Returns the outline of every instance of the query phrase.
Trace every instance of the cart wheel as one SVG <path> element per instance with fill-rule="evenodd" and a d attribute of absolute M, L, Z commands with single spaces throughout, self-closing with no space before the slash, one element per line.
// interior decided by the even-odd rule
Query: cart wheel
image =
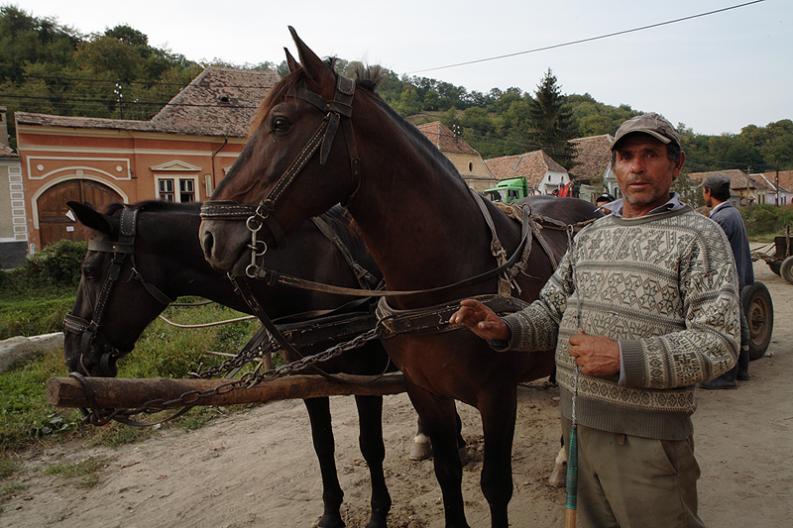
<path fill-rule="evenodd" d="M 787 256 L 782 262 L 780 269 L 780 276 L 793 285 L 793 256 Z"/>
<path fill-rule="evenodd" d="M 742 290 L 741 297 L 742 306 L 748 322 L 750 337 L 749 344 L 750 360 L 760 359 L 765 353 L 770 342 L 773 328 L 774 315 L 771 297 L 765 285 L 761 282 L 755 282 L 754 284 L 745 286 Z"/>
<path fill-rule="evenodd" d="M 780 275 L 780 271 L 781 263 L 780 261 L 770 261 L 769 260 L 768 265 L 772 272 L 778 276 Z"/>

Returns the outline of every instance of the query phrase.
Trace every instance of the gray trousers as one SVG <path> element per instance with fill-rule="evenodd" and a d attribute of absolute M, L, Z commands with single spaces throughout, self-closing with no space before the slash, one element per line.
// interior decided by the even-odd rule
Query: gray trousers
<path fill-rule="evenodd" d="M 577 515 L 579 528 L 704 528 L 697 514 L 697 481 L 700 475 L 700 469 L 694 457 L 693 439 L 677 441 L 657 440 L 600 431 L 579 425 L 577 429 L 578 455 Z M 566 445 L 568 445 L 570 423 L 562 419 Z"/>

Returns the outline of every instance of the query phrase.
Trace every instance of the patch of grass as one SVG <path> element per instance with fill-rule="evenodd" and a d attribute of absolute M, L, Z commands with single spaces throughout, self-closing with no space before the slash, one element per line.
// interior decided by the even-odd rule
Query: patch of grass
<path fill-rule="evenodd" d="M 0 503 L 4 502 L 28 489 L 29 486 L 26 484 L 13 482 L 3 485 L 0 489 Z"/>
<path fill-rule="evenodd" d="M 98 483 L 100 470 L 106 465 L 108 459 L 101 457 L 91 457 L 80 462 L 74 463 L 55 464 L 45 469 L 45 474 L 49 475 L 58 476 L 70 480 L 77 480 L 77 486 L 84 488 L 92 488 Z"/>
<path fill-rule="evenodd" d="M 63 329 L 63 317 L 74 306 L 74 288 L 66 290 L 54 288 L 35 292 L 30 295 L 4 295 L 0 303 L 0 340 L 20 335 L 30 336 L 59 331 Z"/>
<path fill-rule="evenodd" d="M 7 456 L 0 456 L 0 479 L 7 479 L 13 475 L 19 468 L 19 463 L 15 460 Z"/>
<path fill-rule="evenodd" d="M 43 388 L 50 377 L 67 375 L 62 350 L 51 352 L 40 358 L 0 374 L 0 451 L 0 455 L 5 451 L 23 449 L 37 442 L 60 441 L 67 437 L 85 437 L 91 444 L 115 447 L 148 438 L 153 432 L 149 429 L 140 429 L 115 424 L 99 427 L 83 425 L 79 410 L 55 409 L 46 402 Z M 119 362 L 119 377 L 146 378 L 156 377 L 179 378 L 186 377 L 202 363 L 205 368 L 217 364 L 221 358 L 207 354 L 207 350 L 230 352 L 238 350 L 257 328 L 256 322 L 242 322 L 231 325 L 192 330 L 174 328 L 156 319 L 141 336 L 134 351 Z M 227 319 L 239 316 L 237 312 L 214 304 L 195 308 L 173 308 L 168 310 L 166 316 L 181 323 L 197 323 Z M 191 430 L 200 427 L 217 415 L 217 410 L 198 407 L 174 422 L 175 426 Z M 143 416 L 142 421 L 151 421 L 151 417 Z"/>

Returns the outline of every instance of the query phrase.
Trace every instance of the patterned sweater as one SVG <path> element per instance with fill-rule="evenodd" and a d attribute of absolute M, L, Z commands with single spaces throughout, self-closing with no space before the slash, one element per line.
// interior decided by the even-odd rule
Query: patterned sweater
<path fill-rule="evenodd" d="M 694 384 L 716 377 L 733 367 L 737 357 L 740 330 L 737 279 L 729 245 L 721 228 L 709 219 L 687 208 L 635 218 L 604 217 L 580 232 L 558 268 L 543 289 L 538 300 L 525 309 L 504 318 L 512 333 L 507 349 L 531 351 L 556 348 L 557 379 L 561 389 L 561 411 L 564 418 L 571 419 L 571 397 L 575 384 L 575 364 L 568 352 L 568 340 L 580 327 L 589 335 L 603 335 L 619 341 L 622 354 L 622 384 L 618 375 L 609 378 L 579 375 L 576 414 L 580 424 L 600 430 L 675 441 L 689 437 L 693 431 L 690 416 L 695 409 Z"/>

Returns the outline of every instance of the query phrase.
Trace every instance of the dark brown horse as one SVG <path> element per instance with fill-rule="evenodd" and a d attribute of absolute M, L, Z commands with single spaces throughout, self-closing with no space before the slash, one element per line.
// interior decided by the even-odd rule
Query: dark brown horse
<path fill-rule="evenodd" d="M 286 53 L 291 72 L 272 90 L 261 106 L 254 131 L 237 162 L 211 199 L 258 204 L 263 235 L 270 246 L 280 243 L 306 219 L 340 202 L 346 204 L 383 275 L 389 290 L 426 289 L 451 284 L 482 273 L 497 266 L 491 251 L 491 233 L 472 193 L 449 161 L 414 127 L 402 119 L 374 93 L 372 83 L 358 81 L 357 86 L 335 75 L 331 65 L 319 59 L 293 32 L 301 64 Z M 455 442 L 455 399 L 477 407 L 482 417 L 485 443 L 481 485 L 490 506 L 492 526 L 507 527 L 507 506 L 512 494 L 511 452 L 516 412 L 516 384 L 548 375 L 553 365 L 553 353 L 496 353 L 466 330 L 430 335 L 402 335 L 385 341 L 386 350 L 407 378 L 409 396 L 429 432 L 433 444 L 435 471 L 442 490 L 447 527 L 467 527 L 461 491 L 462 469 Z M 206 259 L 217 269 L 229 269 L 245 254 L 250 235 L 242 222 L 204 218 L 200 234 Z M 394 308 L 413 309 L 497 291 L 496 277 L 476 283 L 432 293 L 388 298 Z M 536 243 L 529 257 L 528 273 L 517 276 L 522 299 L 534 300 L 553 270 L 552 260 Z M 533 210 L 569 223 L 595 216 L 593 205 L 576 200 L 538 200 Z M 491 204 L 486 205 L 507 253 L 519 246 L 521 228 Z M 543 234 L 558 256 L 567 248 L 564 231 L 549 231 Z"/>
<path fill-rule="evenodd" d="M 143 202 L 127 207 L 137 211 L 133 253 L 135 272 L 132 258 L 127 258 L 100 314 L 96 312 L 101 289 L 107 277 L 114 255 L 105 251 L 88 251 L 82 265 L 82 276 L 72 314 L 86 321 L 102 319 L 97 336 L 89 343 L 82 332 L 66 331 L 65 355 L 68 368 L 88 375 L 115 376 L 115 361 L 132 350 L 141 333 L 166 307 L 169 300 L 184 295 L 199 295 L 244 312 L 250 309 L 233 290 L 225 275 L 212 270 L 203 258 L 196 234 L 199 226 L 199 204 L 178 205 L 161 202 Z M 289 246 L 268 253 L 265 258 L 266 265 L 275 269 L 285 269 L 308 278 L 358 286 L 356 278 L 336 247 L 310 222 L 304 222 L 298 229 Z M 370 527 L 384 527 L 391 502 L 383 475 L 382 397 L 356 396 L 360 428 L 360 449 L 369 467 L 372 486 Z M 323 486 L 324 513 L 319 523 L 323 528 L 344 526 L 339 510 L 343 497 L 334 460 L 335 448 L 328 397 L 304 400 L 310 419 L 314 449 L 319 461 Z M 253 293 L 271 318 L 337 307 L 350 299 L 269 286 L 260 281 L 252 283 Z M 119 225 L 122 207 L 115 204 L 104 215 L 85 205 L 70 203 L 80 222 L 95 230 L 92 247 L 110 249 L 119 239 Z M 387 366 L 387 357 L 378 341 L 322 366 L 325 371 L 380 375 Z M 359 241 L 349 234 L 343 214 L 338 210 L 323 217 L 336 234 L 341 237 L 358 262 L 378 274 Z"/>

